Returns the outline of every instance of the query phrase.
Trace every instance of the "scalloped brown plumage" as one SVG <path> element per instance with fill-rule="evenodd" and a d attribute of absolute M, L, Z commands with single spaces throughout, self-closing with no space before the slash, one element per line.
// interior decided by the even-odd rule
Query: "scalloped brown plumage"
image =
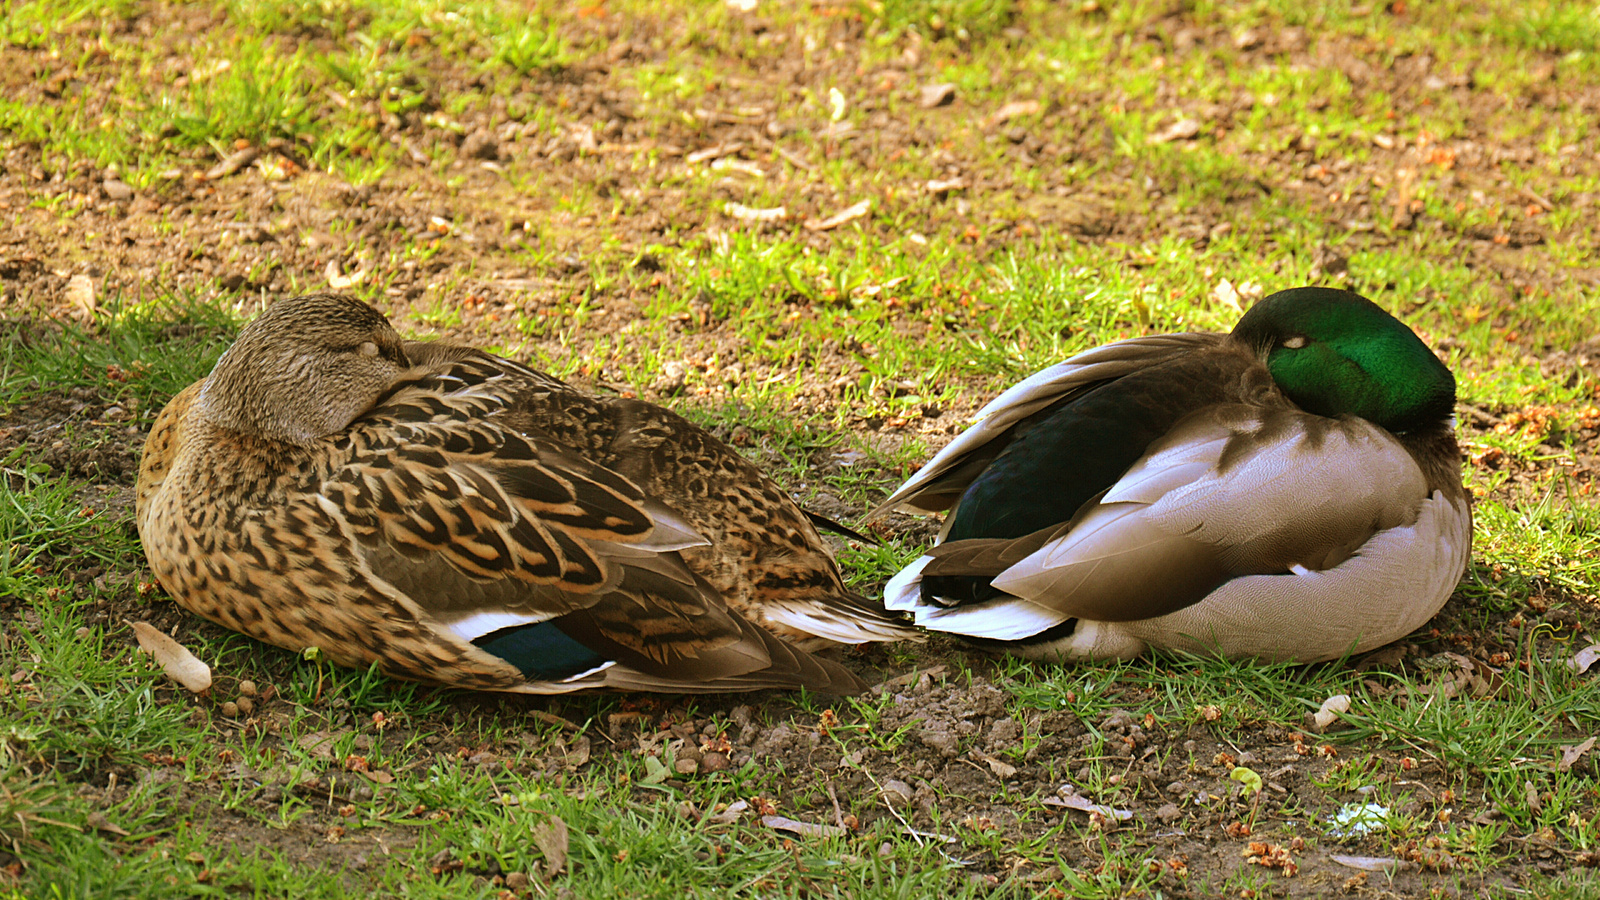
<path fill-rule="evenodd" d="M 315 295 L 280 301 L 245 329 L 208 378 L 182 391 L 159 416 L 146 445 L 136 497 L 139 531 L 155 574 L 180 605 L 219 624 L 293 651 L 315 646 L 336 663 L 365 667 L 375 661 L 389 675 L 465 688 L 542 693 L 598 688 L 699 692 L 801 687 L 850 694 L 863 688 L 855 674 L 810 652 L 833 644 L 914 638 L 916 631 L 844 586 L 834 561 L 803 510 L 756 467 L 712 436 L 668 410 L 635 400 L 586 394 L 550 376 L 468 347 L 401 341 L 380 313 L 351 298 Z"/>

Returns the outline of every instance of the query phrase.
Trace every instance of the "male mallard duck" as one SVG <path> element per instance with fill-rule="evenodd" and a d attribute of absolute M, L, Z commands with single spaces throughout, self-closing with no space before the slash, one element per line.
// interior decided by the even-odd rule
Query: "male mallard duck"
<path fill-rule="evenodd" d="M 403 341 L 381 314 L 355 299 L 320 295 L 278 301 L 246 328 L 207 378 L 182 391 L 160 414 L 146 444 L 137 489 L 137 524 L 152 570 L 180 605 L 214 622 L 292 651 L 315 647 L 338 664 L 379 667 L 392 676 L 468 688 L 547 694 L 593 688 L 700 692 L 800 686 L 831 693 L 855 693 L 864 686 L 851 671 L 806 651 L 828 645 L 909 637 L 912 630 L 848 589 L 806 513 L 756 467 L 678 415 L 641 401 L 584 394 L 553 377 L 467 347 Z"/>
<path fill-rule="evenodd" d="M 1170 334 L 1126 340 L 1080 354 L 1016 384 L 980 411 L 980 419 L 893 493 L 880 508 L 951 509 L 938 544 L 892 579 L 885 592 L 889 609 L 912 611 L 918 624 L 1042 660 L 1133 656 L 1152 646 L 1275 660 L 1320 661 L 1381 646 L 1417 628 L 1443 606 L 1467 564 L 1472 524 L 1453 429 L 1454 381 L 1450 372 L 1408 327 L 1357 293 L 1304 287 L 1274 294 L 1250 309 L 1230 334 Z"/>

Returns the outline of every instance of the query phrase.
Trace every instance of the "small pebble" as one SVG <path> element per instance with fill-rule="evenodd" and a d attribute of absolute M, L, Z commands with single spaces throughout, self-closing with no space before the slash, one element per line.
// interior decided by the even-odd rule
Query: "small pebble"
<path fill-rule="evenodd" d="M 956 97 L 956 86 L 951 83 L 928 84 L 921 88 L 919 102 L 923 108 L 936 108 L 950 104 Z"/>
<path fill-rule="evenodd" d="M 498 140 L 494 134 L 487 130 L 481 130 L 471 133 L 463 142 L 461 148 L 461 156 L 468 159 L 489 160 L 497 159 L 499 155 L 499 145 Z"/>
<path fill-rule="evenodd" d="M 514 872 L 504 875 L 504 883 L 507 888 L 512 890 L 519 891 L 528 889 L 531 883 L 529 876 L 525 873 L 519 872 Z"/>
<path fill-rule="evenodd" d="M 692 759 L 677 759 L 674 766 L 676 773 L 684 775 L 691 775 L 696 774 L 699 770 L 699 763 Z"/>
<path fill-rule="evenodd" d="M 239 682 L 239 692 L 242 696 L 249 697 L 255 697 L 258 693 L 257 685 L 253 681 L 247 680 Z"/>
<path fill-rule="evenodd" d="M 885 799 L 893 801 L 902 805 L 911 801 L 914 795 L 913 789 L 906 782 L 896 779 L 890 779 L 882 784 L 882 795 Z"/>
<path fill-rule="evenodd" d="M 236 702 L 236 707 L 239 713 L 247 716 L 253 713 L 254 707 L 254 701 L 247 696 L 241 696 Z"/>
<path fill-rule="evenodd" d="M 730 763 L 726 754 L 715 751 L 707 751 L 700 762 L 700 770 L 708 774 L 725 770 L 729 768 Z"/>
<path fill-rule="evenodd" d="M 239 713 L 239 709 L 236 703 L 231 701 L 225 701 L 220 706 L 220 711 L 223 716 L 227 718 L 237 718 Z"/>

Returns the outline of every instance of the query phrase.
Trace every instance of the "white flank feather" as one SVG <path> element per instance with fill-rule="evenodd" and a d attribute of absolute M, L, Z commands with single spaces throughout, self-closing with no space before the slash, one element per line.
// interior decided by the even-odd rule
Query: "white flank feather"
<path fill-rule="evenodd" d="M 950 608 L 943 608 L 924 605 L 915 610 L 916 624 L 926 628 L 977 638 L 1004 641 L 1022 640 L 1061 623 L 1072 617 L 1032 602 L 1013 597 L 984 603 Z"/>
<path fill-rule="evenodd" d="M 922 605 L 921 594 L 921 574 L 924 567 L 932 561 L 932 557 L 922 556 L 905 567 L 890 580 L 885 587 L 885 608 L 894 611 L 914 612 Z"/>
<path fill-rule="evenodd" d="M 523 613 L 516 613 L 501 611 L 482 611 L 473 613 L 460 619 L 447 623 L 449 630 L 464 640 L 469 642 L 505 628 L 542 622 L 549 617 L 533 616 Z"/>

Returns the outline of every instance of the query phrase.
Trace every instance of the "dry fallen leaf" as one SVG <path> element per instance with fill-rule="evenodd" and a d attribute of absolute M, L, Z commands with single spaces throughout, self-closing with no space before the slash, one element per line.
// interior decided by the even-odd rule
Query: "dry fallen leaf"
<path fill-rule="evenodd" d="M 70 278 L 66 287 L 66 298 L 70 306 L 70 310 L 75 319 L 86 323 L 92 320 L 97 310 L 96 290 L 93 278 L 86 274 L 77 274 Z"/>
<path fill-rule="evenodd" d="M 957 88 L 953 83 L 937 83 L 923 86 L 919 93 L 919 105 L 925 108 L 936 108 L 952 103 L 956 96 Z"/>
<path fill-rule="evenodd" d="M 913 684 L 925 675 L 931 678 L 937 677 L 945 673 L 947 666 L 943 665 L 938 665 L 926 670 L 914 670 L 887 680 L 879 686 L 884 689 L 889 689 L 903 687 Z"/>
<path fill-rule="evenodd" d="M 135 633 L 140 648 L 151 655 L 161 666 L 168 677 L 193 693 L 202 694 L 208 691 L 212 683 L 211 669 L 175 640 L 149 624 L 141 621 L 137 622 L 124 620 Z"/>
<path fill-rule="evenodd" d="M 822 837 L 839 836 L 845 834 L 845 830 L 839 826 L 807 823 L 781 816 L 773 815 L 762 816 L 761 822 L 764 826 L 777 830 L 786 831 L 805 837 Z"/>
<path fill-rule="evenodd" d="M 1211 294 L 1212 299 L 1221 304 L 1229 307 L 1237 311 L 1242 311 L 1238 292 L 1229 279 L 1224 278 L 1220 280 L 1214 288 Z"/>
<path fill-rule="evenodd" d="M 1569 667 L 1577 674 L 1584 674 L 1600 657 L 1600 643 L 1592 643 L 1574 655 L 1568 663 Z"/>
<path fill-rule="evenodd" d="M 764 178 L 766 174 L 765 170 L 757 163 L 732 157 L 721 157 L 711 163 L 710 168 L 714 171 L 733 171 L 759 178 Z"/>
<path fill-rule="evenodd" d="M 330 260 L 325 270 L 325 275 L 330 287 L 336 290 L 345 290 L 362 282 L 368 274 L 366 270 L 359 269 L 347 276 L 341 274 L 340 267 L 336 260 Z"/>
<path fill-rule="evenodd" d="M 582 767 L 589 761 L 591 754 L 591 740 L 585 736 L 580 736 L 572 744 L 566 756 L 565 763 L 574 768 Z"/>
<path fill-rule="evenodd" d="M 986 763 L 993 774 L 1001 780 L 1008 780 L 1017 774 L 1017 767 L 990 755 L 974 749 L 970 755 L 974 761 Z"/>
<path fill-rule="evenodd" d="M 1041 104 L 1035 100 L 1010 102 L 1005 104 L 991 116 L 989 122 L 990 126 L 1002 124 L 1014 118 L 1038 113 L 1042 108 Z"/>
<path fill-rule="evenodd" d="M 1067 784 L 1058 789 L 1058 797 L 1047 797 L 1042 801 L 1045 805 L 1062 807 L 1092 814 L 1096 814 L 1115 821 L 1125 821 L 1134 817 L 1132 812 L 1094 803 L 1078 794 L 1072 785 Z"/>
<path fill-rule="evenodd" d="M 737 153 L 745 146 L 743 142 L 729 142 L 689 153 L 684 157 L 687 163 L 694 164 Z"/>
<path fill-rule="evenodd" d="M 568 827 L 563 819 L 552 815 L 549 820 L 532 828 L 532 836 L 544 859 L 548 873 L 552 876 L 560 873 L 567 864 L 569 845 L 569 834 Z"/>
<path fill-rule="evenodd" d="M 1335 724 L 1341 721 L 1340 714 L 1347 713 L 1351 707 L 1351 698 L 1345 694 L 1337 694 L 1326 699 L 1317 712 L 1310 714 L 1308 718 L 1312 730 L 1320 734 L 1326 732 Z"/>
<path fill-rule="evenodd" d="M 1183 118 L 1149 138 L 1149 143 L 1163 143 L 1194 138 L 1200 133 L 1201 123 L 1197 120 L 1190 118 Z"/>
<path fill-rule="evenodd" d="M 255 161 L 261 152 L 260 148 L 253 146 L 248 146 L 238 149 L 202 175 L 199 179 L 207 181 L 222 178 L 232 174 Z"/>
<path fill-rule="evenodd" d="M 871 200 L 864 200 L 825 219 L 809 219 L 803 224 L 806 229 L 816 231 L 831 230 L 856 219 L 863 217 L 867 214 L 871 206 Z"/>
<path fill-rule="evenodd" d="M 1327 858 L 1340 865 L 1359 870 L 1373 872 L 1399 868 L 1403 865 L 1399 859 L 1387 857 L 1358 856 L 1338 854 L 1332 854 Z"/>
<path fill-rule="evenodd" d="M 788 216 L 787 208 L 783 206 L 772 208 L 751 208 L 735 202 L 729 202 L 724 205 L 724 210 L 726 214 L 742 221 L 761 222 L 775 222 L 785 220 Z"/>
<path fill-rule="evenodd" d="M 728 805 L 723 811 L 705 818 L 706 822 L 712 824 L 731 824 L 737 821 L 751 804 L 744 800 L 740 800 Z"/>
<path fill-rule="evenodd" d="M 1561 758 L 1557 765 L 1557 772 L 1566 772 L 1587 752 L 1596 745 L 1596 737 L 1591 736 L 1579 744 L 1561 747 Z"/>
<path fill-rule="evenodd" d="M 123 837 L 130 836 L 129 832 L 110 822 L 105 815 L 98 811 L 90 811 L 86 817 L 86 824 L 97 830 Z"/>
<path fill-rule="evenodd" d="M 326 761 L 332 760 L 335 741 L 344 734 L 349 732 L 342 732 L 338 735 L 325 730 L 314 732 L 304 735 L 295 741 L 295 745 L 314 758 Z"/>

